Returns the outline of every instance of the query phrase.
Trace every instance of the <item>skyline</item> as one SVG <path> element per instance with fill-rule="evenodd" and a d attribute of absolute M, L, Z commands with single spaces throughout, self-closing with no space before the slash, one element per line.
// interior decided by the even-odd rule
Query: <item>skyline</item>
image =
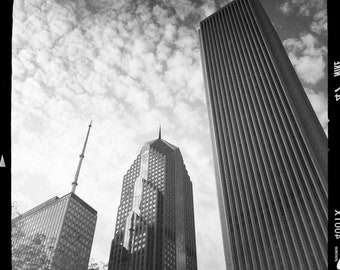
<path fill-rule="evenodd" d="M 157 137 L 158 125 L 162 125 L 163 137 L 181 148 L 183 156 L 193 181 L 198 261 L 198 269 L 213 265 L 215 269 L 224 269 L 220 224 L 217 205 L 215 181 L 207 114 L 196 28 L 199 20 L 206 17 L 213 9 L 213 1 L 201 1 L 199 5 L 185 0 L 183 6 L 170 7 L 172 0 L 166 7 L 163 2 L 115 1 L 115 5 L 108 9 L 109 1 L 70 1 L 50 1 L 14 1 L 13 52 L 12 171 L 12 199 L 18 202 L 19 210 L 23 212 L 51 197 L 69 192 L 89 120 L 94 120 L 76 193 L 98 211 L 98 218 L 91 257 L 107 262 L 110 240 L 119 203 L 122 177 L 143 143 Z M 269 13 L 274 19 L 280 35 L 304 85 L 308 92 L 319 118 L 325 128 L 327 124 L 326 73 L 325 67 L 327 50 L 323 25 L 324 1 L 276 1 L 272 3 L 261 1 L 266 8 L 274 6 Z M 282 21 L 289 19 L 290 24 L 300 22 L 294 28 L 283 25 Z M 211 241 L 205 241 L 203 235 L 208 235 Z M 207 227 L 212 228 L 213 233 L 207 231 Z M 142 32 L 139 26 L 148 30 Z M 131 11 L 139 16 L 132 16 Z"/>

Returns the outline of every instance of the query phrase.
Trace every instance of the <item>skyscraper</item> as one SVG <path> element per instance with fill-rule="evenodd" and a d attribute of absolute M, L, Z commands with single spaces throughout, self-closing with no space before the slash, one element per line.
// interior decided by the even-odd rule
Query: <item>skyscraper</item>
<path fill-rule="evenodd" d="M 13 269 L 33 269 L 32 265 L 46 266 L 44 269 L 63 270 L 80 270 L 87 269 L 89 260 L 95 228 L 97 216 L 97 212 L 85 202 L 75 194 L 71 192 L 60 198 L 56 196 L 37 206 L 12 220 L 12 224 L 16 224 L 14 228 L 18 232 L 14 232 L 15 237 L 12 241 L 14 249 L 13 264 L 20 266 Z M 39 243 L 38 253 L 34 251 L 36 241 L 42 241 L 45 243 Z"/>
<path fill-rule="evenodd" d="M 197 269 L 194 218 L 192 184 L 186 169 L 179 149 L 161 138 L 161 130 L 158 139 L 146 143 L 124 177 L 120 204 L 118 208 L 118 212 L 114 237 L 112 241 L 109 262 L 109 270 L 121 270 L 125 269 L 134 270 L 150 270 L 167 269 L 186 270 Z"/>
<path fill-rule="evenodd" d="M 316 269 L 327 269 L 327 139 L 279 38 L 258 0 L 235 0 L 201 22 L 199 31 L 201 52 L 213 147 L 219 205 L 227 270 L 248 269 Z"/>
<path fill-rule="evenodd" d="M 26 212 L 12 219 L 12 259 L 13 269 L 40 269 L 63 270 L 82 270 L 87 269 L 91 251 L 92 244 L 97 218 L 97 211 L 95 210 L 75 194 L 77 184 L 81 166 L 91 126 L 91 121 L 88 131 L 72 186 L 72 191 L 60 198 L 56 196 Z"/>

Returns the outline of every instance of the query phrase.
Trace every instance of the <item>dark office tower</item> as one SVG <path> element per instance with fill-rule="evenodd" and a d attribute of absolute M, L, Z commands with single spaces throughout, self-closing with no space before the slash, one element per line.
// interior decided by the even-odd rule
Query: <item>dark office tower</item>
<path fill-rule="evenodd" d="M 89 260 L 96 223 L 97 217 L 97 211 L 95 210 L 75 194 L 75 188 L 77 184 L 81 165 L 85 150 L 91 126 L 91 123 L 89 127 L 77 170 L 72 186 L 72 191 L 60 198 L 56 196 L 37 206 L 12 220 L 12 259 L 13 269 L 38 269 L 61 270 L 82 270 L 87 269 Z"/>
<path fill-rule="evenodd" d="M 186 270 L 197 269 L 194 218 L 192 185 L 185 166 L 179 149 L 162 139 L 160 135 L 158 139 L 145 144 L 137 157 L 124 177 L 120 204 L 118 210 L 115 232 L 111 247 L 108 270 L 156 270 L 161 269 Z"/>
<path fill-rule="evenodd" d="M 327 268 L 327 139 L 279 38 L 258 0 L 235 0 L 201 22 L 199 32 L 204 75 L 214 155 L 219 205 L 227 270 L 247 269 L 294 269 L 319 270 Z"/>

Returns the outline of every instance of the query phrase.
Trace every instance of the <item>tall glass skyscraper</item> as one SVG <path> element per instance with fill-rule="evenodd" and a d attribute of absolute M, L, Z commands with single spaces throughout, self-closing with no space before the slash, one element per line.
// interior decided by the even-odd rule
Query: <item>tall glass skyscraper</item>
<path fill-rule="evenodd" d="M 145 144 L 137 157 L 124 177 L 120 204 L 118 210 L 115 232 L 111 247 L 108 270 L 153 270 L 164 269 L 188 270 L 197 269 L 193 202 L 192 185 L 179 149 L 161 138 L 161 133 L 158 139 Z"/>
<path fill-rule="evenodd" d="M 88 268 L 89 261 L 97 218 L 97 211 L 90 206 L 75 194 L 75 190 L 78 183 L 78 179 L 92 123 L 91 120 L 80 157 L 71 192 L 60 198 L 56 196 L 26 212 L 12 219 L 12 259 L 13 269 L 21 269 L 19 270 L 32 269 L 67 270 L 83 270 Z"/>
<path fill-rule="evenodd" d="M 75 194 L 71 192 L 60 198 L 56 196 L 47 201 L 20 215 L 12 220 L 14 230 L 20 230 L 20 232 L 14 232 L 15 238 L 12 242 L 14 249 L 20 250 L 20 256 L 14 256 L 12 260 L 22 260 L 26 254 L 22 247 L 34 246 L 35 239 L 39 241 L 46 241 L 38 245 L 44 250 L 39 250 L 40 254 L 36 259 L 40 259 L 42 253 L 47 260 L 42 263 L 46 268 L 43 269 L 66 270 L 80 270 L 87 269 L 89 260 L 97 217 L 97 212 Z M 27 263 L 21 263 L 21 269 L 33 269 L 28 267 L 29 261 L 33 258 L 27 258 Z M 35 252 L 29 254 L 34 256 Z M 43 237 L 35 238 L 42 235 Z M 36 261 L 36 265 L 40 265 Z"/>
<path fill-rule="evenodd" d="M 221 222 L 227 270 L 259 269 L 263 270 L 284 269 L 312 269 L 316 270 L 327 269 L 327 139 L 279 38 L 258 0 L 235 0 L 202 21 L 199 29 L 201 52 L 213 147 Z"/>

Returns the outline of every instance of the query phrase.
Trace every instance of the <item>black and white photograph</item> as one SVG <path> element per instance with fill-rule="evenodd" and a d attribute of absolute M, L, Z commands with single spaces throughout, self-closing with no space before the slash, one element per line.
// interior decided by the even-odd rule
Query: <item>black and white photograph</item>
<path fill-rule="evenodd" d="M 9 269 L 16 270 L 321 270 L 329 269 L 329 261 L 339 262 L 338 246 L 330 248 L 328 238 L 340 239 L 340 208 L 335 211 L 329 203 L 328 144 L 329 130 L 329 98 L 336 106 L 340 74 L 340 58 L 334 61 L 334 70 L 329 69 L 327 0 L 14 0 L 11 13 L 10 54 L 9 120 L 10 155 L 0 152 L 0 170 L 9 170 L 11 225 Z M 333 90 L 328 91 L 330 75 L 333 75 Z"/>

